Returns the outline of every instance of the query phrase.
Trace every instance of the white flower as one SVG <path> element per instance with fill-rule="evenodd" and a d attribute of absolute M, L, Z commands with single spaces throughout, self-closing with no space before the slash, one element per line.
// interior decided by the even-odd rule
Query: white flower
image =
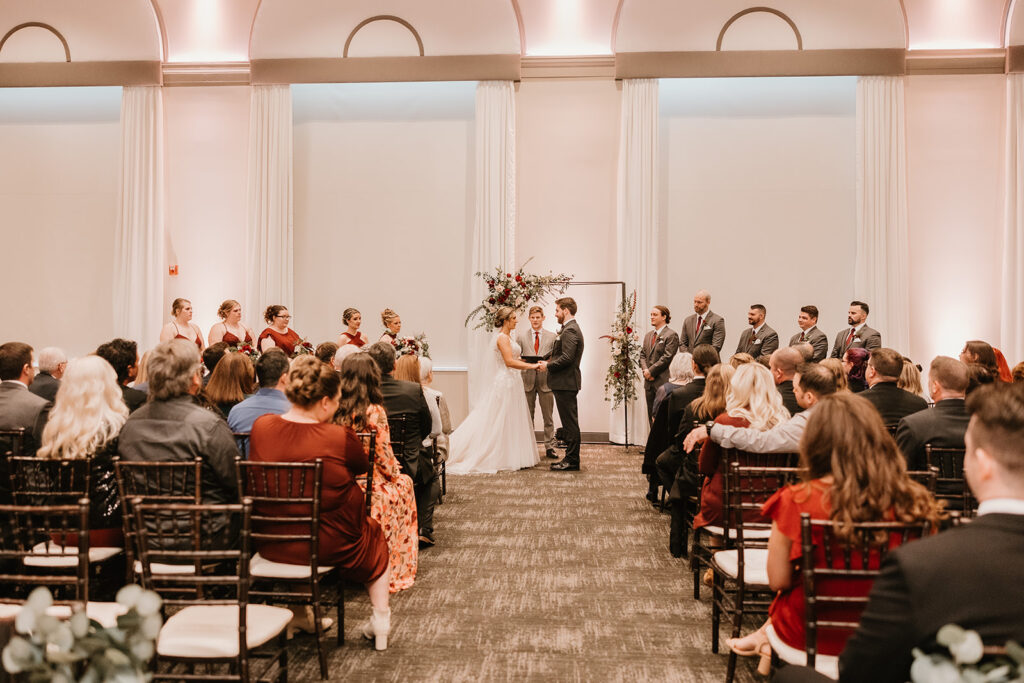
<path fill-rule="evenodd" d="M 152 591 L 144 590 L 138 597 L 135 604 L 136 609 L 140 616 L 145 617 L 158 614 L 162 606 L 162 599 L 158 594 Z"/>
<path fill-rule="evenodd" d="M 73 614 L 69 622 L 72 633 L 77 638 L 84 638 L 88 633 L 90 622 L 88 615 L 83 609 Z"/>
<path fill-rule="evenodd" d="M 960 683 L 960 675 L 956 666 L 948 660 L 926 656 L 916 656 L 911 667 L 910 674 L 912 683 Z"/>
<path fill-rule="evenodd" d="M 976 631 L 966 630 L 962 640 L 956 643 L 952 643 L 948 646 L 951 653 L 958 664 L 974 664 L 981 660 L 984 653 L 984 647 L 981 639 L 979 635 Z"/>
<path fill-rule="evenodd" d="M 139 599 L 143 591 L 141 587 L 135 584 L 129 584 L 122 587 L 117 593 L 115 599 L 117 603 L 129 609 L 136 606 Z"/>
<path fill-rule="evenodd" d="M 24 608 L 31 610 L 38 615 L 42 614 L 53 605 L 53 599 L 51 593 L 47 588 L 40 586 L 32 591 L 24 604 Z"/>
<path fill-rule="evenodd" d="M 14 635 L 4 648 L 0 656 L 4 669 L 10 673 L 18 673 L 26 669 L 38 660 L 38 652 L 26 639 Z"/>

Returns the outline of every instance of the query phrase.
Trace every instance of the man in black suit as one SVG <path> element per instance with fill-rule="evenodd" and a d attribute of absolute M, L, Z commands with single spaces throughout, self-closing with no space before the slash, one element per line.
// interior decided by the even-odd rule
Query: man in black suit
<path fill-rule="evenodd" d="M 28 390 L 33 381 L 35 373 L 33 367 L 33 348 L 27 344 L 16 342 L 8 342 L 0 346 L 0 429 L 5 430 L 25 429 L 24 448 L 22 455 L 33 456 L 40 445 L 42 433 L 53 403 L 32 393 Z M 0 478 L 0 497 L 6 492 L 6 502 L 10 502 L 5 459 Z M 6 452 L 12 444 L 0 443 L 0 452 Z"/>
<path fill-rule="evenodd" d="M 813 348 L 813 354 L 807 361 L 819 362 L 825 359 L 828 354 L 828 345 L 827 336 L 816 326 L 819 314 L 818 308 L 813 305 L 802 306 L 798 318 L 798 322 L 801 332 L 794 335 L 790 338 L 789 346 L 796 346 L 802 344 L 810 344 Z"/>
<path fill-rule="evenodd" d="M 1011 639 L 1024 643 L 1024 619 L 1021 615 L 1024 593 L 1020 567 L 1024 564 L 1024 385 L 997 384 L 978 389 L 966 402 L 971 418 L 965 440 L 966 450 L 964 472 L 971 489 L 980 504 L 976 520 L 928 538 L 914 541 L 890 553 L 883 562 L 881 574 L 875 581 L 858 628 L 840 655 L 839 670 L 841 683 L 901 683 L 908 680 L 913 648 L 932 649 L 937 630 L 950 623 L 978 632 L 985 644 L 1001 646 Z M 788 682 L 829 680 L 804 667 L 784 667 L 775 680 Z"/>
<path fill-rule="evenodd" d="M 735 353 L 748 353 L 756 359 L 763 356 L 770 356 L 779 346 L 779 338 L 777 332 L 765 323 L 766 313 L 766 307 L 762 304 L 755 304 L 750 306 L 748 313 L 748 324 L 752 327 L 742 332 Z"/>
<path fill-rule="evenodd" d="M 921 397 L 899 388 L 897 383 L 903 367 L 903 356 L 893 349 L 885 348 L 875 348 L 869 357 L 865 376 L 869 388 L 859 394 L 871 402 L 878 411 L 887 426 L 897 424 L 902 418 L 927 408 L 927 402 Z"/>
<path fill-rule="evenodd" d="M 65 354 L 61 349 L 54 347 L 46 347 L 39 352 L 38 361 L 39 370 L 29 387 L 29 391 L 38 396 L 52 402 L 56 399 L 56 394 L 60 386 L 60 381 L 67 366 L 67 359 Z"/>
<path fill-rule="evenodd" d="M 803 356 L 795 347 L 787 347 L 774 351 L 769 360 L 769 367 L 777 389 L 781 396 L 784 405 L 791 415 L 795 415 L 803 410 L 799 404 L 794 392 L 793 380 L 799 366 L 804 362 Z"/>
<path fill-rule="evenodd" d="M 581 387 L 580 363 L 584 348 L 584 342 L 580 328 L 574 317 L 578 309 L 575 301 L 570 297 L 563 297 L 555 300 L 556 318 L 562 327 L 554 343 L 550 360 L 540 363 L 548 371 L 548 386 L 552 390 L 561 422 L 566 446 L 564 458 L 550 465 L 552 471 L 578 471 L 580 467 L 580 431 L 578 423 L 577 395 Z"/>
<path fill-rule="evenodd" d="M 964 448 L 964 437 L 969 420 L 965 405 L 965 394 L 969 381 L 969 373 L 966 364 L 950 357 L 938 356 L 932 362 L 928 374 L 929 394 L 936 403 L 932 409 L 919 411 L 901 419 L 895 437 L 898 445 L 906 458 L 909 470 L 925 470 L 927 466 L 925 445 L 929 444 L 941 448 Z"/>
<path fill-rule="evenodd" d="M 117 375 L 117 380 L 122 392 L 123 399 L 130 412 L 133 412 L 144 404 L 147 399 L 147 394 L 128 386 L 135 378 L 137 374 L 138 358 L 137 345 L 134 341 L 118 338 L 97 347 L 96 354 L 108 362 L 114 369 Z"/>
<path fill-rule="evenodd" d="M 851 302 L 848 312 L 848 328 L 839 331 L 836 336 L 830 357 L 842 359 L 849 348 L 865 348 L 872 350 L 881 347 L 881 337 L 879 332 L 866 325 L 866 320 L 869 313 L 868 304 L 856 300 Z"/>
<path fill-rule="evenodd" d="M 700 290 L 694 296 L 693 305 L 695 313 L 684 320 L 681 331 L 679 351 L 684 352 L 692 352 L 699 344 L 711 344 L 719 354 L 724 344 L 726 333 L 724 318 L 710 311 L 710 305 L 711 295 L 705 290 Z"/>
<path fill-rule="evenodd" d="M 429 436 L 432 424 L 430 412 L 420 385 L 409 381 L 397 380 L 392 376 L 396 360 L 394 347 L 386 342 L 378 342 L 368 347 L 367 351 L 381 371 L 381 389 L 384 407 L 389 419 L 396 416 L 405 416 L 407 429 L 401 454 L 395 453 L 401 464 L 403 472 L 413 480 L 418 519 L 420 547 L 428 547 L 435 544 L 432 519 L 435 505 L 440 493 L 436 471 L 431 457 L 423 450 L 422 441 Z"/>
<path fill-rule="evenodd" d="M 671 319 L 670 310 L 664 305 L 655 305 L 650 312 L 650 321 L 654 329 L 645 336 L 639 363 L 645 380 L 644 384 L 649 418 L 653 420 L 654 416 L 653 407 L 657 390 L 669 380 L 669 366 L 679 347 L 679 338 L 677 333 L 667 326 Z"/>

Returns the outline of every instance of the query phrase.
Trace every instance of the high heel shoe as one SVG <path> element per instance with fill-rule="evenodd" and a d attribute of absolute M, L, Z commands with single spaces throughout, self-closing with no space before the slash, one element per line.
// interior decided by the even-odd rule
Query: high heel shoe
<path fill-rule="evenodd" d="M 301 613 L 293 609 L 293 617 L 286 628 L 286 638 L 291 640 L 297 632 L 312 634 L 316 632 L 312 607 L 306 605 L 304 609 Z M 325 616 L 321 621 L 322 630 L 326 631 L 334 624 L 334 620 Z"/>
<path fill-rule="evenodd" d="M 726 644 L 732 652 L 739 656 L 760 656 L 757 669 L 759 674 L 766 676 L 770 675 L 772 649 L 763 630 L 759 630 L 742 638 L 726 639 Z"/>
<path fill-rule="evenodd" d="M 375 649 L 379 651 L 387 650 L 387 641 L 390 629 L 390 618 L 391 612 L 389 608 L 382 610 L 374 608 L 370 618 L 363 627 L 363 636 L 368 639 L 374 640 Z"/>

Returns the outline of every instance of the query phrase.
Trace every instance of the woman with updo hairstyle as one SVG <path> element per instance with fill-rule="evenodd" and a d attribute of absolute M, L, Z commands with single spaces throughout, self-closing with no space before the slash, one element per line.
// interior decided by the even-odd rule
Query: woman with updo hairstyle
<path fill-rule="evenodd" d="M 347 345 L 355 345 L 357 348 L 362 347 L 368 343 L 368 338 L 359 329 L 361 325 L 361 313 L 357 309 L 349 307 L 344 310 L 342 318 L 346 328 L 340 335 L 337 343 L 339 347 L 343 347 Z"/>
<path fill-rule="evenodd" d="M 200 353 L 206 348 L 201 332 L 197 326 L 191 322 L 193 315 L 192 303 L 188 299 L 177 298 L 172 302 L 171 311 L 172 321 L 166 324 L 161 330 L 159 338 L 160 343 L 174 339 L 182 339 L 195 343 Z"/>
<path fill-rule="evenodd" d="M 397 312 L 387 307 L 381 314 L 381 319 L 385 329 L 378 341 L 382 341 L 393 344 L 396 340 L 402 326 L 401 319 Z"/>
<path fill-rule="evenodd" d="M 833 377 L 837 392 L 850 392 L 846 371 L 844 370 L 845 361 L 837 358 L 825 358 L 819 364 L 829 370 Z"/>
<path fill-rule="evenodd" d="M 250 440 L 250 460 L 257 462 L 282 462 L 311 463 L 320 458 L 323 464 L 322 495 L 320 510 L 319 566 L 335 566 L 345 579 L 366 584 L 374 614 L 363 634 L 376 639 L 377 650 L 386 649 L 390 625 L 388 548 L 380 523 L 366 516 L 363 491 L 356 482 L 356 476 L 365 475 L 369 467 L 368 456 L 352 428 L 330 423 L 339 407 L 341 380 L 333 368 L 306 354 L 292 363 L 284 393 L 292 405 L 289 411 L 281 415 L 268 414 L 258 418 L 253 425 Z M 260 556 L 278 563 L 305 565 L 310 562 L 308 544 L 298 541 L 256 543 Z M 254 514 L 288 515 L 288 505 L 258 505 Z M 294 533 L 308 532 L 308 522 L 296 522 Z M 274 526 L 274 533 L 290 533 L 280 524 Z M 302 495 L 312 495 L 311 488 Z"/>
<path fill-rule="evenodd" d="M 846 374 L 848 388 L 853 393 L 859 393 L 867 389 L 866 374 L 867 363 L 871 352 L 865 348 L 851 348 L 846 351 L 843 358 L 843 367 Z"/>
<path fill-rule="evenodd" d="M 252 362 L 247 354 L 229 351 L 217 363 L 206 386 L 202 390 L 203 397 L 218 408 L 225 418 L 233 407 L 253 393 L 255 385 L 254 372 Z"/>
<path fill-rule="evenodd" d="M 217 311 L 217 316 L 222 320 L 211 327 L 208 337 L 209 345 L 222 341 L 232 346 L 244 343 L 252 344 L 255 337 L 251 329 L 241 322 L 242 310 L 240 303 L 234 300 L 228 299 L 221 304 Z"/>
<path fill-rule="evenodd" d="M 415 497 L 412 479 L 401 471 L 401 466 L 392 449 L 389 427 L 380 386 L 380 371 L 375 361 L 366 353 L 358 353 L 345 359 L 340 368 L 341 390 L 341 403 L 334 419 L 336 423 L 349 427 L 359 432 L 372 432 L 376 434 L 376 449 L 374 467 L 371 517 L 379 522 L 384 531 L 390 558 L 390 592 L 397 592 L 413 585 L 418 565 L 418 522 Z M 365 490 L 365 477 L 358 477 L 357 482 Z"/>
<path fill-rule="evenodd" d="M 269 326 L 262 331 L 258 338 L 259 351 L 264 352 L 270 348 L 278 347 L 290 357 L 294 352 L 295 348 L 301 340 L 301 336 L 289 327 L 291 316 L 289 310 L 284 305 L 271 305 L 265 310 L 264 317 Z"/>

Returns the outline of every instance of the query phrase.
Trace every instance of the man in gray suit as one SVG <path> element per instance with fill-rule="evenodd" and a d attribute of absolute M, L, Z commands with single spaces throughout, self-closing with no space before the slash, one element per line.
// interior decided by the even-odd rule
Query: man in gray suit
<path fill-rule="evenodd" d="M 650 318 L 654 330 L 648 332 L 644 339 L 640 361 L 640 365 L 645 381 L 645 392 L 649 416 L 653 420 L 653 406 L 657 390 L 668 381 L 669 373 L 669 366 L 679 347 L 679 338 L 677 333 L 667 326 L 671 318 L 670 310 L 664 305 L 656 305 L 651 309 Z"/>
<path fill-rule="evenodd" d="M 46 347 L 39 352 L 38 363 L 39 371 L 28 388 L 30 392 L 49 401 L 54 401 L 60 385 L 60 381 L 67 366 L 67 359 L 63 350 L 55 347 Z"/>
<path fill-rule="evenodd" d="M 842 359 L 849 348 L 859 348 L 876 349 L 882 346 L 880 333 L 866 325 L 866 319 L 869 313 L 868 304 L 856 300 L 851 302 L 848 312 L 848 322 L 849 328 L 839 331 L 836 335 L 831 357 Z"/>
<path fill-rule="evenodd" d="M 554 342 L 550 361 L 541 361 L 541 369 L 548 371 L 548 385 L 552 390 L 562 425 L 566 446 L 565 455 L 563 459 L 551 465 L 551 469 L 557 471 L 578 471 L 580 467 L 580 431 L 578 423 L 577 395 L 581 387 L 580 363 L 584 347 L 584 342 L 580 328 L 574 317 L 577 310 L 576 302 L 570 296 L 556 299 L 556 317 L 562 327 Z"/>
<path fill-rule="evenodd" d="M 735 353 L 748 353 L 756 359 L 762 356 L 769 356 L 780 347 L 778 333 L 765 323 L 766 309 L 763 304 L 755 304 L 750 306 L 748 313 L 748 323 L 751 327 L 742 333 L 738 344 Z"/>
<path fill-rule="evenodd" d="M 539 397 L 543 419 L 546 457 L 556 458 L 553 415 L 553 395 L 547 381 L 547 373 L 542 370 L 522 370 L 522 377 L 532 425 L 534 419 L 536 402 Z M 544 316 L 543 309 L 539 306 L 532 306 L 529 310 L 530 329 L 519 334 L 517 340 L 524 356 L 538 356 L 544 358 L 550 357 L 555 339 L 555 334 L 543 328 Z"/>
<path fill-rule="evenodd" d="M 700 290 L 694 296 L 694 314 L 685 319 L 681 331 L 679 351 L 690 352 L 697 346 L 701 344 L 710 344 L 720 353 L 726 336 L 725 319 L 709 310 L 711 297 L 707 290 Z"/>
<path fill-rule="evenodd" d="M 818 308 L 813 305 L 801 306 L 798 322 L 801 332 L 792 336 L 789 343 L 791 347 L 806 343 L 813 347 L 812 362 L 821 362 L 828 354 L 828 347 L 827 336 L 816 326 L 819 314 Z"/>
<path fill-rule="evenodd" d="M 39 445 L 52 403 L 32 393 L 28 389 L 34 378 L 32 346 L 19 342 L 8 342 L 0 346 L 0 430 L 10 430 L 22 428 L 26 430 L 23 455 L 33 456 Z"/>

